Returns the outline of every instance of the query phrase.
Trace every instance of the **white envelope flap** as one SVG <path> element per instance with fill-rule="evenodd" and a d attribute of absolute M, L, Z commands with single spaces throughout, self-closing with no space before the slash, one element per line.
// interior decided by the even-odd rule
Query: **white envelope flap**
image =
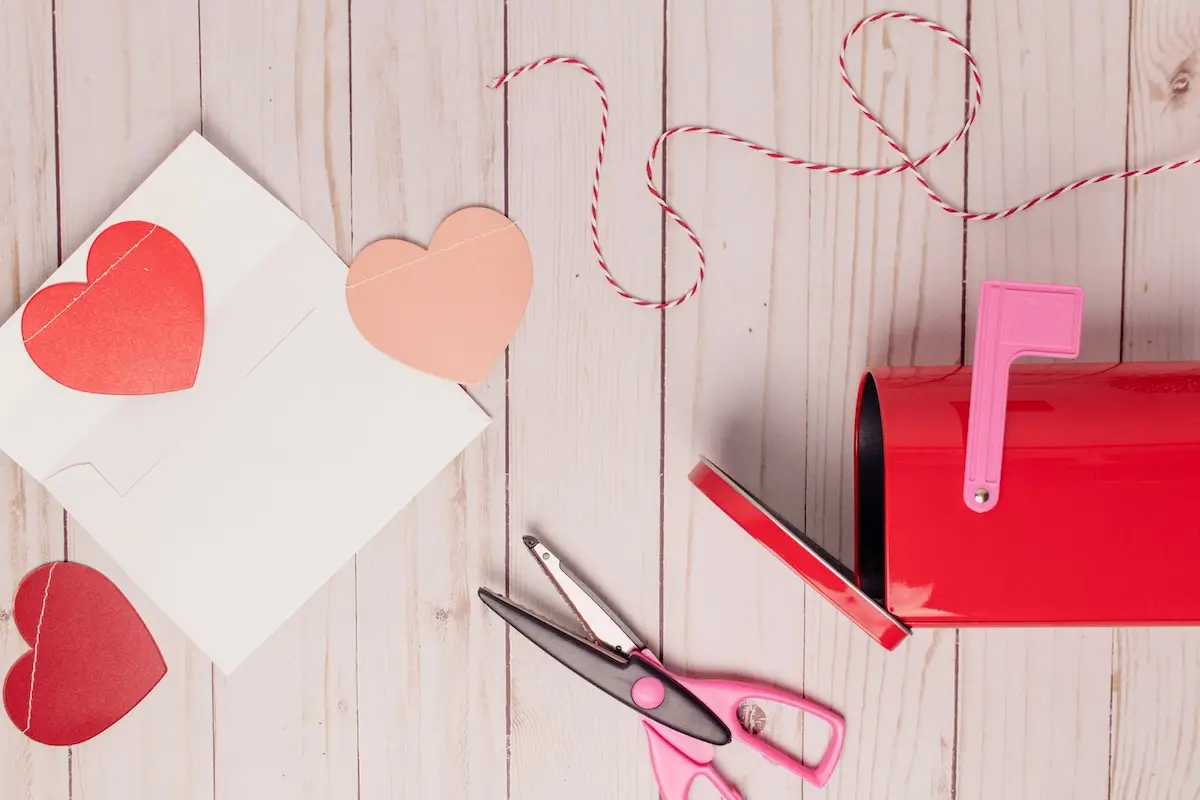
<path fill-rule="evenodd" d="M 351 320 L 343 297 L 324 302 L 220 403 L 123 498 L 100 490 L 91 474 L 67 470 L 46 485 L 154 603 L 228 676 L 488 425 L 488 416 L 458 385 L 405 367 L 366 343 Z"/>
<path fill-rule="evenodd" d="M 96 233 L 119 221 L 142 220 L 167 227 L 187 247 L 200 270 L 205 300 L 205 328 L 197 381 L 191 389 L 149 396 L 107 396 L 67 388 L 42 373 L 23 348 L 19 311 L 0 328 L 0 447 L 42 483 L 67 469 L 93 470 L 116 494 L 124 496 L 321 303 L 344 288 L 346 266 L 311 229 L 201 137 L 194 133 L 110 216 Z M 87 256 L 94 234 L 43 285 L 85 280 Z"/>

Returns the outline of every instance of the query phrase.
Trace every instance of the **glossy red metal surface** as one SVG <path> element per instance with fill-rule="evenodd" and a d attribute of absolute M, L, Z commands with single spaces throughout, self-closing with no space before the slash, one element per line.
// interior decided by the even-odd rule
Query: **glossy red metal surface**
<path fill-rule="evenodd" d="M 911 632 L 906 626 L 889 614 L 859 588 L 852 574 L 829 559 L 819 549 L 709 461 L 701 461 L 689 475 L 690 481 L 721 510 L 755 539 L 795 571 L 819 593 L 841 610 L 875 640 L 890 651 L 898 646 Z"/>
<path fill-rule="evenodd" d="M 1012 367 L 1003 460 L 1004 491 L 994 510 L 975 513 L 961 501 L 970 385 L 970 368 L 889 368 L 869 371 L 878 393 L 883 435 L 884 497 L 861 499 L 883 503 L 883 540 L 858 532 L 859 541 L 881 543 L 886 609 L 910 626 L 1010 625 L 1014 626 L 1161 625 L 1200 624 L 1200 594 L 1195 588 L 1200 562 L 1200 363 L 1020 364 Z"/>

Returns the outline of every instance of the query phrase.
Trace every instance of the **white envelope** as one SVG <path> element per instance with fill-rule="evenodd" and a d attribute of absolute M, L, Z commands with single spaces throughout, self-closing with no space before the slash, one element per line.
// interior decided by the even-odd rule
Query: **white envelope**
<path fill-rule="evenodd" d="M 345 296 L 347 267 L 313 230 L 202 138 L 192 133 L 96 231 L 120 221 L 143 220 L 165 226 L 187 246 L 201 271 L 205 301 L 205 334 L 196 384 L 186 391 L 139 397 L 96 395 L 69 389 L 44 375 L 22 345 L 19 311 L 0 328 L 0 448 L 45 487 L 159 607 L 226 675 L 234 670 L 486 427 L 490 419 L 459 385 L 414 371 L 374 349 L 351 323 Z M 83 282 L 91 236 L 45 283 Z"/>

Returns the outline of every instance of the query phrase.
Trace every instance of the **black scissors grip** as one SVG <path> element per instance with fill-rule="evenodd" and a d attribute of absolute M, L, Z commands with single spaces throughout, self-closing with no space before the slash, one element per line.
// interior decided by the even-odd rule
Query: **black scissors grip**
<path fill-rule="evenodd" d="M 546 621 L 489 590 L 480 588 L 478 594 L 485 604 L 536 645 L 576 674 L 618 701 L 650 719 L 688 736 L 716 745 L 727 745 L 733 739 L 730 730 L 713 711 L 667 673 L 639 656 L 621 658 Z M 646 708 L 634 701 L 634 686 L 644 678 L 656 681 L 662 686 L 662 701 L 652 708 Z"/>

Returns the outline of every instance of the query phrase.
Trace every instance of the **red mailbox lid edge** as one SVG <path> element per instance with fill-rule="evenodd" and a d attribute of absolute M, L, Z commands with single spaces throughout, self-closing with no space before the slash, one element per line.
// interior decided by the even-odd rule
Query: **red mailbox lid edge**
<path fill-rule="evenodd" d="M 703 457 L 689 475 L 690 482 L 703 494 L 752 537 L 792 569 L 803 580 L 835 606 L 873 639 L 888 650 L 893 650 L 912 633 L 911 629 L 864 593 L 844 567 L 837 565 L 816 549 L 815 545 L 707 459 Z"/>

